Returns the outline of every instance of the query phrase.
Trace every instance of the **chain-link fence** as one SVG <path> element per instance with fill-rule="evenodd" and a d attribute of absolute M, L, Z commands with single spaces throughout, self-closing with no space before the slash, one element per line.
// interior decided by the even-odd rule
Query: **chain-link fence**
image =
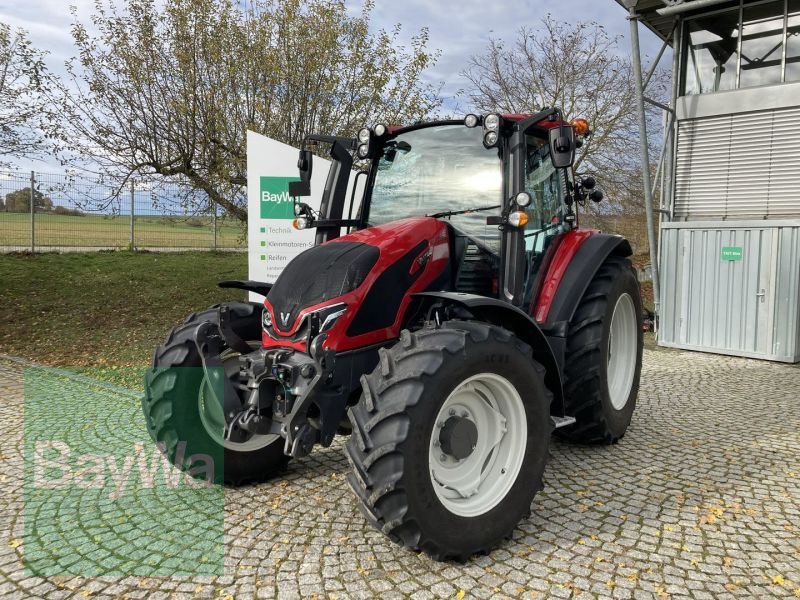
<path fill-rule="evenodd" d="M 7 171 L 0 171 L 0 251 L 128 249 L 170 250 L 177 249 L 247 249 L 246 231 L 243 223 L 210 202 L 206 194 L 178 181 L 129 180 L 123 183 L 112 179 L 79 175 Z"/>

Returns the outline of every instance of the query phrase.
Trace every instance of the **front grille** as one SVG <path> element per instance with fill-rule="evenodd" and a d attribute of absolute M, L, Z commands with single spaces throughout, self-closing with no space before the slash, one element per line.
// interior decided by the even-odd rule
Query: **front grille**
<path fill-rule="evenodd" d="M 262 322 L 263 328 L 271 338 L 277 340 L 297 342 L 298 341 L 304 341 L 308 334 L 309 322 L 308 315 L 306 315 L 297 330 L 291 335 L 282 334 L 276 330 L 274 322 L 269 324 Z"/>

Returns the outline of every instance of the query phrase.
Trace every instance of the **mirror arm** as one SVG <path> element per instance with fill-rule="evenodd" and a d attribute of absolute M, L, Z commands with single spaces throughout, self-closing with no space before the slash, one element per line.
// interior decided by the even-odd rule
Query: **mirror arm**
<path fill-rule="evenodd" d="M 300 149 L 297 165 L 299 171 L 300 181 L 289 182 L 288 188 L 289 194 L 293 199 L 296 206 L 298 197 L 311 196 L 310 186 L 313 164 L 313 154 L 310 150 Z M 304 140 L 303 146 L 306 145 Z"/>

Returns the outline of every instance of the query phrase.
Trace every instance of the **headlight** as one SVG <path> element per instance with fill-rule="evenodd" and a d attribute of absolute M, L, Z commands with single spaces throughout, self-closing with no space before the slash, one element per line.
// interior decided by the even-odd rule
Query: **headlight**
<path fill-rule="evenodd" d="M 307 341 L 307 351 L 314 359 L 319 356 L 322 349 L 322 345 L 327 337 L 326 333 L 333 328 L 338 319 L 346 312 L 347 306 L 343 303 L 338 303 L 318 310 L 311 313 L 306 317 L 309 319 L 309 327 Z"/>
<path fill-rule="evenodd" d="M 376 136 L 381 137 L 386 134 L 387 130 L 386 126 L 382 124 L 379 124 L 374 127 L 374 132 Z"/>
<path fill-rule="evenodd" d="M 465 116 L 464 122 L 465 126 L 469 128 L 473 128 L 477 126 L 479 121 L 478 117 L 474 114 L 469 114 Z"/>
<path fill-rule="evenodd" d="M 362 159 L 366 159 L 369 155 L 369 145 L 367 144 L 361 144 L 358 148 L 358 157 Z"/>
<path fill-rule="evenodd" d="M 294 219 L 293 223 L 293 227 L 298 230 L 302 230 L 307 229 L 310 223 L 308 219 L 304 217 L 299 217 Z"/>
<path fill-rule="evenodd" d="M 370 128 L 362 128 L 358 133 L 358 141 L 362 144 L 366 144 L 370 141 L 371 133 Z"/>
<path fill-rule="evenodd" d="M 527 207 L 531 202 L 531 195 L 527 192 L 521 192 L 516 195 L 515 200 L 516 204 L 521 207 Z"/>
<path fill-rule="evenodd" d="M 498 114 L 493 113 L 488 115 L 484 119 L 484 128 L 491 131 L 498 131 L 500 123 L 500 118 Z"/>
<path fill-rule="evenodd" d="M 498 140 L 498 133 L 495 131 L 488 131 L 484 136 L 483 141 L 484 145 L 488 148 L 492 147 L 496 145 Z"/>
<path fill-rule="evenodd" d="M 319 311 L 321 323 L 320 326 L 319 333 L 324 333 L 330 330 L 334 325 L 340 316 L 341 316 L 345 313 L 347 308 L 345 304 L 337 304 Z"/>

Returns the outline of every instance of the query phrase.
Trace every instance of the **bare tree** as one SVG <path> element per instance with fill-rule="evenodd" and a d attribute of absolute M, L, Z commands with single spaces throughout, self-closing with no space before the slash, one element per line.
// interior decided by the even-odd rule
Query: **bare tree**
<path fill-rule="evenodd" d="M 422 83 L 421 74 L 437 57 L 427 50 L 428 34 L 423 29 L 407 48 L 398 43 L 399 26 L 390 32 L 369 33 L 369 19 L 374 3 L 369 0 L 358 17 L 348 16 L 343 0 L 253 0 L 245 4 L 231 0 L 167 0 L 163 8 L 153 0 L 124 0 L 122 8 L 97 0 L 92 21 L 97 34 L 79 22 L 72 29 L 79 56 L 68 65 L 68 76 L 61 85 L 60 101 L 72 129 L 60 139 L 71 144 L 74 152 L 126 178 L 134 174 L 184 178 L 232 215 L 244 221 L 247 217 L 243 186 L 246 181 L 246 131 L 250 129 L 296 146 L 307 132 L 354 133 L 363 123 L 408 121 L 422 117 L 438 106 L 437 91 Z"/>
<path fill-rule="evenodd" d="M 44 143 L 43 129 L 51 115 L 46 101 L 41 92 L 45 79 L 44 52 L 34 49 L 24 30 L 14 31 L 6 24 L 0 23 L 0 165 L 8 164 L 7 160 L 12 158 L 33 157 L 40 155 L 44 152 Z"/>
<path fill-rule="evenodd" d="M 560 107 L 568 118 L 583 117 L 588 119 L 593 132 L 579 153 L 576 163 L 576 170 L 594 174 L 610 196 L 617 209 L 632 208 L 636 211 L 642 207 L 641 180 L 639 166 L 637 109 L 630 60 L 619 51 L 620 36 L 610 36 L 601 25 L 593 22 L 570 24 L 555 21 L 548 14 L 537 29 L 521 28 L 512 43 L 492 38 L 483 54 L 471 57 L 464 75 L 472 84 L 466 95 L 476 108 L 483 111 L 530 112 L 545 107 Z M 650 114 L 652 126 L 658 128 L 658 115 Z M 663 86 L 659 75 L 655 84 Z"/>

